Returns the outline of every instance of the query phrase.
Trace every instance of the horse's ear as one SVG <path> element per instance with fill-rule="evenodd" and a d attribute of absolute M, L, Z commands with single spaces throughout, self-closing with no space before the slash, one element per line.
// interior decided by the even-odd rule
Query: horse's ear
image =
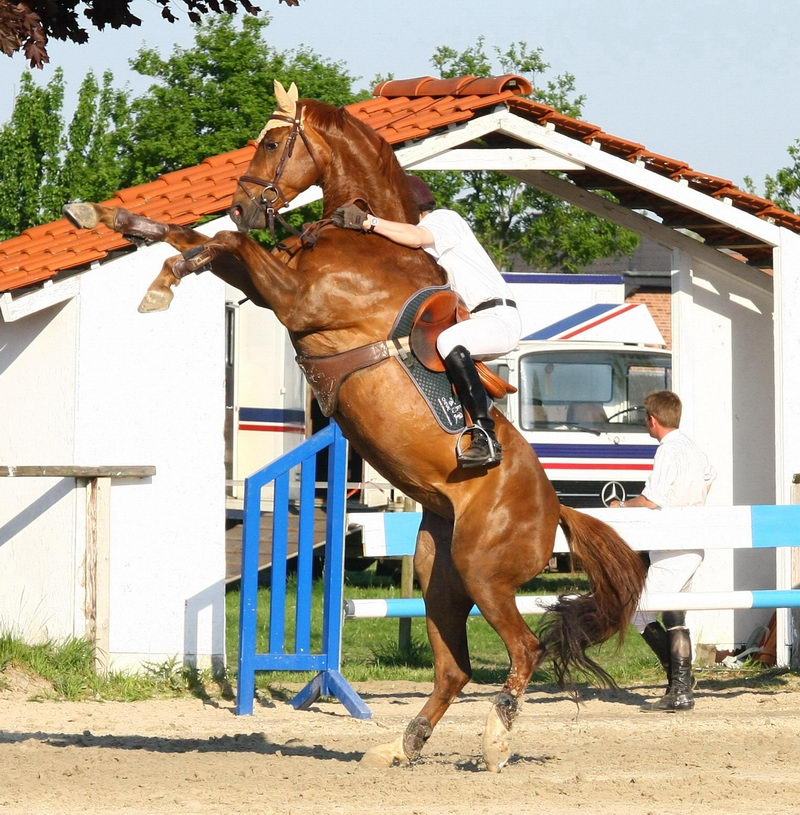
<path fill-rule="evenodd" d="M 298 96 L 299 96 L 298 90 L 296 85 L 293 81 L 287 91 L 279 80 L 273 80 L 275 98 L 278 104 L 278 112 L 293 119 L 296 117 Z M 273 128 L 286 127 L 288 123 L 283 119 L 278 119 L 270 118 L 261 132 L 257 140 L 260 142 L 267 131 Z"/>
<path fill-rule="evenodd" d="M 279 110 L 294 118 L 296 110 L 296 105 L 298 97 L 298 92 L 295 82 L 291 83 L 288 92 L 278 80 L 274 80 L 274 86 L 275 96 L 279 106 Z"/>

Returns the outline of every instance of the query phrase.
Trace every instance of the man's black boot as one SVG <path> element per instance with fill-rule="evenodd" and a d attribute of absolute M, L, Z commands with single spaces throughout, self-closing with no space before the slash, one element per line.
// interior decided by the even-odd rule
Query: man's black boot
<path fill-rule="evenodd" d="M 464 408 L 472 418 L 474 425 L 470 430 L 472 441 L 468 450 L 458 452 L 458 462 L 462 467 L 469 468 L 497 465 L 502 459 L 502 448 L 496 438 L 494 430 L 495 424 L 489 415 L 489 401 L 471 355 L 463 346 L 456 346 L 447 356 L 444 361 L 449 375 Z"/>
<path fill-rule="evenodd" d="M 686 711 L 694 709 L 692 665 L 690 631 L 684 626 L 669 628 L 667 632 L 670 645 L 670 659 L 669 686 L 666 694 L 658 701 L 646 707 L 646 710 L 670 712 Z"/>

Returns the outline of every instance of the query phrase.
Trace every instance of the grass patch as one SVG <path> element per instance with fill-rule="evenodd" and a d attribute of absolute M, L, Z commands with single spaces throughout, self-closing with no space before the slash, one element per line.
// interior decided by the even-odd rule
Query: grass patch
<path fill-rule="evenodd" d="M 28 644 L 7 632 L 0 634 L 0 681 L 7 668 L 14 668 L 44 681 L 31 696 L 32 700 L 59 699 L 73 701 L 91 699 L 102 701 L 134 701 L 153 698 L 175 697 L 190 694 L 203 697 L 209 695 L 209 688 L 215 688 L 218 694 L 225 695 L 227 686 L 223 677 L 214 677 L 208 672 L 202 672 L 183 666 L 175 659 L 161 664 L 146 664 L 141 674 L 115 670 L 102 675 L 95 670 L 94 651 L 93 645 L 85 639 L 69 639 L 62 642 L 51 640 L 35 645 Z"/>
<path fill-rule="evenodd" d="M 226 597 L 228 675 L 216 676 L 184 666 L 176 660 L 147 665 L 142 673 L 115 672 L 97 674 L 91 643 L 81 639 L 29 645 L 7 633 L 0 633 L 0 690 L 9 685 L 2 673 L 8 666 L 45 680 L 31 697 L 73 700 L 89 699 L 123 701 L 186 696 L 232 699 L 238 655 L 239 590 L 231 590 Z M 410 645 L 402 650 L 398 643 L 399 620 L 395 619 L 363 619 L 346 621 L 343 633 L 343 673 L 350 682 L 385 681 L 433 682 L 433 656 L 428 642 L 424 617 L 410 620 Z M 593 656 L 621 686 L 662 682 L 664 675 L 653 654 L 632 628 L 622 647 L 612 642 L 591 650 Z M 503 683 L 508 671 L 508 658 L 502 641 L 482 617 L 470 617 L 467 624 L 474 682 L 481 683 Z M 734 672 L 722 668 L 703 671 L 701 677 L 711 690 L 745 686 L 769 688 L 785 687 L 791 681 L 786 670 L 768 669 L 755 663 Z M 379 574 L 373 569 L 364 572 L 348 573 L 344 594 L 347 600 L 402 596 L 392 577 Z M 588 581 L 582 574 L 544 574 L 525 585 L 520 593 L 545 595 L 589 591 Z M 313 679 L 313 673 L 287 672 L 258 672 L 255 683 L 261 694 L 279 700 L 289 700 L 295 691 L 288 688 Z M 313 589 L 312 651 L 321 651 L 323 583 L 317 580 Z M 258 652 L 268 652 L 269 589 L 259 590 Z M 296 583 L 289 577 L 286 607 L 286 652 L 294 651 L 294 610 L 296 602 Z M 533 686 L 552 685 L 553 680 L 547 664 L 532 677 Z M 541 618 L 536 614 L 525 618 L 535 631 Z"/>
<path fill-rule="evenodd" d="M 398 645 L 399 620 L 395 619 L 362 619 L 345 621 L 342 654 L 342 672 L 350 682 L 403 680 L 433 682 L 433 656 L 428 642 L 424 617 L 410 620 L 411 645 L 404 653 Z M 614 641 L 589 651 L 619 684 L 660 681 L 663 673 L 654 655 L 632 628 L 622 647 Z M 498 635 L 482 617 L 471 617 L 466 621 L 474 682 L 492 684 L 505 682 L 508 670 L 508 660 L 505 647 Z M 376 573 L 373 568 L 367 571 L 347 574 L 344 595 L 346 599 L 396 598 L 402 595 L 391 579 Z M 521 588 L 521 594 L 546 595 L 589 591 L 589 584 L 584 574 L 541 574 Z M 238 654 L 238 625 L 239 591 L 230 591 L 227 598 L 227 657 L 231 672 L 235 671 Z M 267 692 L 283 685 L 309 682 L 314 673 L 298 672 L 258 672 L 256 676 L 256 687 Z M 257 638 L 257 651 L 268 652 L 269 590 L 262 588 L 259 592 L 259 624 Z M 312 623 L 312 651 L 320 648 L 322 625 L 322 582 L 314 585 L 314 615 Z M 293 610 L 296 600 L 296 584 L 290 576 L 287 588 L 286 618 L 287 622 L 286 641 L 288 652 L 294 648 Z M 554 684 L 552 675 L 547 662 L 532 678 L 533 685 Z M 535 632 L 541 619 L 538 615 L 529 615 L 525 617 Z"/>

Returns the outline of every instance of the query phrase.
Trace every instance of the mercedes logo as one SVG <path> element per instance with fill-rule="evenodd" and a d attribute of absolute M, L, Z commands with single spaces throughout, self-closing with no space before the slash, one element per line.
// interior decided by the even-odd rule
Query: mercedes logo
<path fill-rule="evenodd" d="M 601 499 L 604 506 L 608 507 L 612 501 L 616 500 L 621 502 L 626 499 L 626 492 L 624 487 L 621 483 L 614 481 L 606 483 L 602 488 L 600 494 Z"/>

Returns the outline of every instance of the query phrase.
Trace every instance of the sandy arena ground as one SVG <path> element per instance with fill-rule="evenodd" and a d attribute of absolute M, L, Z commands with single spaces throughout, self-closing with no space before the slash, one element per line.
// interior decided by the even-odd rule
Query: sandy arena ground
<path fill-rule="evenodd" d="M 561 692 L 534 690 L 527 696 L 514 729 L 512 759 L 500 775 L 486 772 L 480 763 L 480 737 L 494 687 L 470 685 L 435 731 L 421 761 L 412 766 L 375 770 L 358 763 L 365 748 L 398 735 L 421 705 L 431 686 L 411 683 L 358 685 L 358 690 L 374 712 L 372 720 L 355 720 L 336 702 L 317 703 L 310 711 L 296 711 L 284 702 L 261 701 L 252 717 L 235 717 L 231 701 L 174 700 L 133 703 L 26 702 L 30 690 L 15 682 L 0 693 L 0 811 L 1 815 L 52 813 L 216 813 L 390 815 L 477 815 L 586 813 L 676 815 L 791 813 L 800 812 L 800 680 L 786 676 L 783 685 L 766 689 L 751 681 L 735 679 L 713 683 L 700 681 L 695 712 L 677 715 L 641 713 L 638 708 L 657 689 L 633 686 L 613 693 L 593 692 L 579 711 Z"/>

